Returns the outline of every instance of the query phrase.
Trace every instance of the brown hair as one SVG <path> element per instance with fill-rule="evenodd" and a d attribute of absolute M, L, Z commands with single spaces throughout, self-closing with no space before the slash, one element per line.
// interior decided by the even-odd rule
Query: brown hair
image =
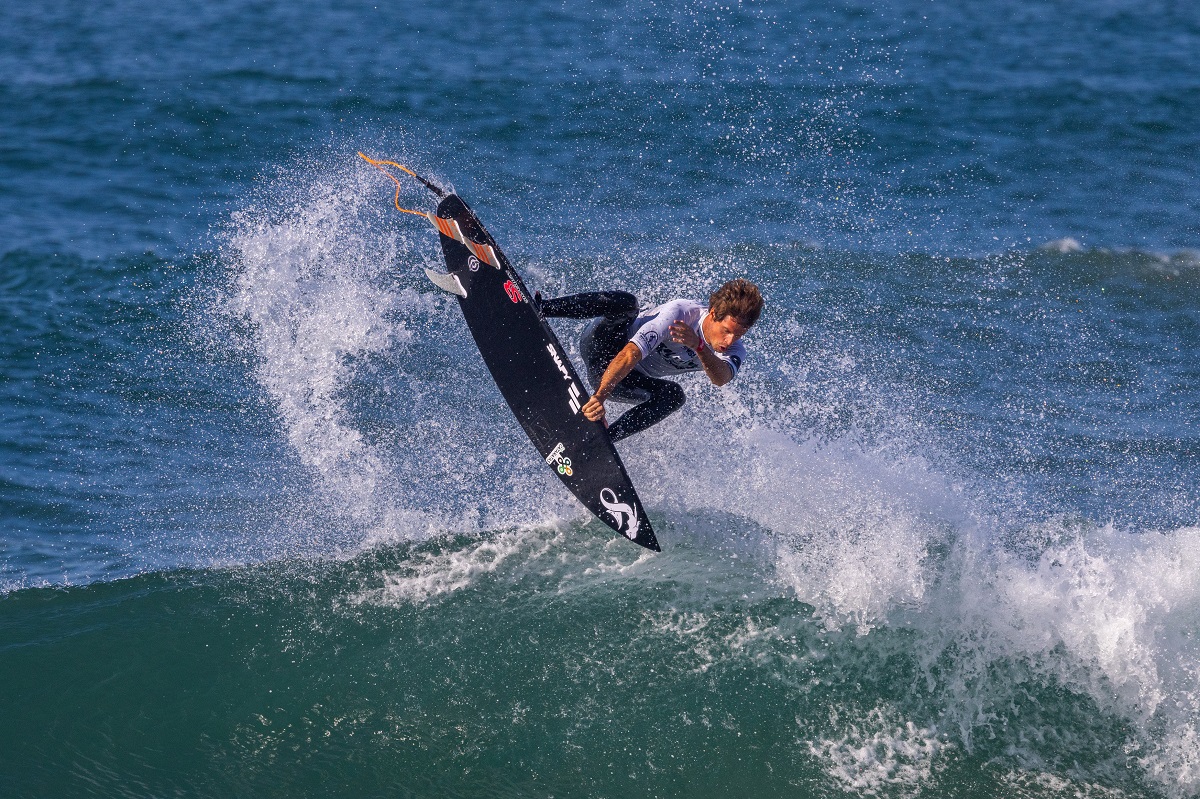
<path fill-rule="evenodd" d="M 713 320 L 720 321 L 727 316 L 732 316 L 747 328 L 753 325 L 759 318 L 764 302 L 760 292 L 756 285 L 744 278 L 737 278 L 726 283 L 709 297 L 709 307 Z"/>

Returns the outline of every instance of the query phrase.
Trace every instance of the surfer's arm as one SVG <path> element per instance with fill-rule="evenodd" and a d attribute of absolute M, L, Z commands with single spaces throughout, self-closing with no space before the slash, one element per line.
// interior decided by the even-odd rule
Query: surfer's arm
<path fill-rule="evenodd" d="M 595 393 L 582 408 L 584 414 L 590 421 L 601 421 L 605 415 L 604 403 L 618 384 L 628 376 L 642 359 L 643 355 L 637 344 L 630 342 L 622 349 L 605 370 L 598 387 Z"/>
<path fill-rule="evenodd" d="M 734 376 L 733 368 L 726 362 L 716 355 L 710 347 L 706 345 L 698 351 L 699 358 L 706 374 L 714 385 L 718 387 L 724 386 L 733 380 Z"/>
<path fill-rule="evenodd" d="M 732 381 L 734 377 L 733 367 L 714 353 L 711 347 L 704 343 L 699 333 L 689 325 L 680 320 L 676 320 L 671 326 L 670 330 L 673 341 L 683 345 L 697 352 L 705 373 L 715 386 L 720 387 Z"/>

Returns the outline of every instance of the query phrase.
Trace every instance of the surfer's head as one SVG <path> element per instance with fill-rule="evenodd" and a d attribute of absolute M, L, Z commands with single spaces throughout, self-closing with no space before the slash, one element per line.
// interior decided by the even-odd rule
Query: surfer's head
<path fill-rule="evenodd" d="M 728 317 L 733 316 L 743 328 L 749 329 L 758 319 L 763 306 L 763 299 L 757 286 L 746 279 L 738 278 L 725 283 L 709 297 L 709 310 L 714 320 L 719 322 Z"/>
<path fill-rule="evenodd" d="M 705 330 L 705 336 L 716 351 L 724 352 L 744 335 L 757 320 L 763 307 L 763 299 L 756 285 L 745 279 L 739 278 L 726 283 L 709 297 L 709 317 L 712 328 Z"/>

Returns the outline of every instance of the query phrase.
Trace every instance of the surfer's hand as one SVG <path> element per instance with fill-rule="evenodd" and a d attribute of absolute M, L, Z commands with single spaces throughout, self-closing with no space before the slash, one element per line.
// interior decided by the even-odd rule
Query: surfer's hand
<path fill-rule="evenodd" d="M 603 404 L 594 394 L 581 409 L 586 418 L 594 422 L 603 420 L 605 416 L 605 409 Z"/>
<path fill-rule="evenodd" d="M 680 320 L 675 320 L 671 325 L 669 329 L 672 341 L 694 350 L 699 346 L 700 341 L 700 337 L 692 327 Z"/>

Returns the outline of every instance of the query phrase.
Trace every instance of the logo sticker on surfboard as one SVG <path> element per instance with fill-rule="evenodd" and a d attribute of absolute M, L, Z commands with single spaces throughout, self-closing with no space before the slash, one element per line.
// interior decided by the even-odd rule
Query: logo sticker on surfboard
<path fill-rule="evenodd" d="M 569 372 L 565 366 L 562 358 L 553 344 L 548 344 L 546 348 L 564 379 L 568 381 L 569 406 L 574 414 L 578 414 L 582 406 L 582 395 L 579 389 L 571 377 Z"/>
<path fill-rule="evenodd" d="M 504 291 L 513 303 L 519 303 L 524 300 L 524 296 L 514 281 L 508 280 L 503 285 Z"/>
<path fill-rule="evenodd" d="M 559 442 L 546 459 L 546 464 L 556 467 L 557 472 L 561 475 L 568 476 L 573 476 L 572 462 L 570 458 L 565 457 L 565 445 Z"/>
<path fill-rule="evenodd" d="M 618 530 L 631 540 L 635 539 L 638 531 L 638 517 L 635 508 L 627 503 L 621 502 L 614 491 L 609 488 L 603 488 L 600 492 L 600 500 L 605 509 L 612 517 L 617 526 Z"/>

